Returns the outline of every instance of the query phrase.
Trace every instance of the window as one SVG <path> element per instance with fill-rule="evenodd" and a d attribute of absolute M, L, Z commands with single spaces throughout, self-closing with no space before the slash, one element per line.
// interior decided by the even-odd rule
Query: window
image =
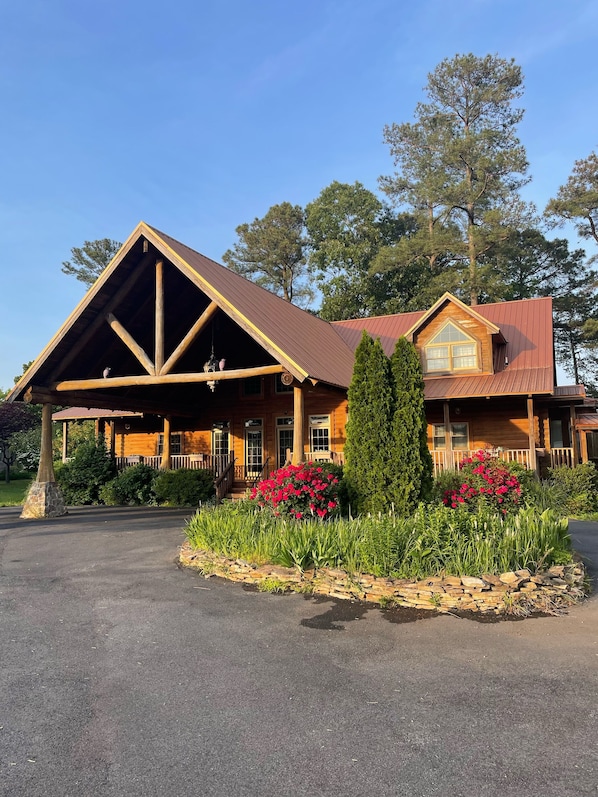
<path fill-rule="evenodd" d="M 182 433 L 171 433 L 170 438 L 170 455 L 178 455 L 182 453 Z M 160 457 L 163 453 L 164 443 L 164 433 L 158 433 L 157 449 L 157 453 Z"/>
<path fill-rule="evenodd" d="M 212 454 L 215 456 L 228 456 L 230 449 L 230 421 L 218 421 L 213 424 L 212 431 Z"/>
<path fill-rule="evenodd" d="M 311 452 L 326 451 L 330 451 L 330 416 L 326 415 L 313 415 L 309 417 L 309 444 Z"/>
<path fill-rule="evenodd" d="M 477 343 L 454 324 L 449 321 L 425 347 L 426 373 L 436 373 L 459 370 L 469 370 L 477 368 L 478 361 L 477 352 Z"/>
<path fill-rule="evenodd" d="M 247 478 L 256 477 L 261 473 L 263 461 L 263 432 L 261 419 L 250 419 L 245 421 L 245 464 L 246 474 Z"/>
<path fill-rule="evenodd" d="M 453 450 L 468 450 L 469 446 L 468 423 L 451 423 L 451 432 L 452 446 Z M 446 433 L 444 424 L 435 424 L 433 428 L 433 447 L 435 450 L 442 449 L 446 449 Z"/>
<path fill-rule="evenodd" d="M 253 377 L 249 377 L 243 380 L 242 387 L 243 396 L 248 397 L 258 397 L 262 395 L 262 378 L 258 375 Z"/>
<path fill-rule="evenodd" d="M 294 441 L 294 418 L 290 416 L 276 418 L 277 436 L 277 465 L 279 468 L 283 466 L 287 460 L 287 451 L 292 453 Z"/>

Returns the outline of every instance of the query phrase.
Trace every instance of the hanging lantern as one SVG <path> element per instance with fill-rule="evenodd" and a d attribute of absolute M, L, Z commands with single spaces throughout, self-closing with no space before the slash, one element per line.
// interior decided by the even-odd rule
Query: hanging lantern
<path fill-rule="evenodd" d="M 210 356 L 208 360 L 204 363 L 203 367 L 204 373 L 216 373 L 219 369 L 223 371 L 223 366 L 220 368 L 219 363 L 214 354 L 214 348 L 212 343 L 212 348 Z M 208 380 L 207 384 L 211 391 L 214 392 L 216 385 L 216 380 Z M 221 362 L 224 363 L 223 359 Z"/>

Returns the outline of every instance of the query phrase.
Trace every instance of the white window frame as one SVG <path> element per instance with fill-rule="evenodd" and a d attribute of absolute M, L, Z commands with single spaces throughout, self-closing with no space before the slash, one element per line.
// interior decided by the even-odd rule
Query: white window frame
<path fill-rule="evenodd" d="M 309 452 L 315 452 L 330 451 L 331 435 L 330 415 L 309 415 Z M 317 439 L 318 435 L 314 434 L 321 430 L 325 435 L 327 446 Z M 316 442 L 316 447 L 313 446 Z"/>
<path fill-rule="evenodd" d="M 450 423 L 451 433 L 452 450 L 461 451 L 465 451 L 469 450 L 469 423 L 460 421 Z M 433 443 L 433 450 L 446 450 L 446 431 L 444 423 L 440 424 L 433 424 L 433 433 L 432 437 Z M 461 434 L 457 435 L 454 428 L 461 426 L 465 428 L 465 437 Z M 455 439 L 465 439 L 465 445 L 455 445 Z"/>
<path fill-rule="evenodd" d="M 479 350 L 478 341 L 460 328 L 455 322 L 448 320 L 424 348 L 425 374 L 440 374 L 450 372 L 460 372 L 478 370 L 479 366 Z M 448 327 L 452 327 L 467 340 L 437 341 Z M 456 366 L 455 361 L 466 359 L 473 359 L 473 363 L 461 366 Z M 459 347 L 470 347 L 472 351 L 465 354 L 455 353 Z M 432 368 L 430 364 L 441 361 L 446 363 L 445 367 Z M 435 357 L 429 356 L 433 354 L 440 355 Z"/>

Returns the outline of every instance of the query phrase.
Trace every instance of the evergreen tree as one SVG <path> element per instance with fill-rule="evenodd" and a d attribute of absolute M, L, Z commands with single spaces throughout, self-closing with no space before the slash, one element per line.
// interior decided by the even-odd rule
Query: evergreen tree
<path fill-rule="evenodd" d="M 348 485 L 352 510 L 357 513 L 378 513 L 387 509 L 389 480 L 388 469 L 389 454 L 388 447 L 391 434 L 393 401 L 390 372 L 390 364 L 378 339 L 374 342 L 365 331 L 356 352 L 352 382 L 348 390 L 349 413 L 346 429 L 347 438 L 345 448 L 346 464 L 344 474 Z"/>
<path fill-rule="evenodd" d="M 391 468 L 388 501 L 393 503 L 398 515 L 409 515 L 420 501 L 428 497 L 431 491 L 433 466 L 427 443 L 427 424 L 424 406 L 424 384 L 420 361 L 414 346 L 403 337 L 398 340 L 390 362 L 394 393 L 394 409 L 391 440 L 388 452 L 388 460 Z"/>
<path fill-rule="evenodd" d="M 71 251 L 72 261 L 64 261 L 61 269 L 63 273 L 74 276 L 88 287 L 91 287 L 120 249 L 122 244 L 115 240 L 105 238 L 92 241 L 85 241 L 82 247 L 73 247 Z"/>

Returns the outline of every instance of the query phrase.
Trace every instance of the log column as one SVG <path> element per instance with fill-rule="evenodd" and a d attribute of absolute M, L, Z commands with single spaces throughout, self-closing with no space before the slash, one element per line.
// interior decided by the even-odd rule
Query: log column
<path fill-rule="evenodd" d="M 170 416 L 164 416 L 163 433 L 163 446 L 162 457 L 160 465 L 160 470 L 171 470 L 171 447 L 170 443 L 171 437 L 171 420 Z"/>
<path fill-rule="evenodd" d="M 537 471 L 536 443 L 535 436 L 534 408 L 533 399 L 534 397 L 530 396 L 527 399 L 528 431 L 528 438 L 530 458 L 530 470 Z"/>
<path fill-rule="evenodd" d="M 453 449 L 452 430 L 450 420 L 450 413 L 449 402 L 445 400 L 443 407 L 443 420 L 445 432 L 445 452 L 446 460 L 445 467 L 451 470 L 455 468 L 455 464 L 453 456 Z"/>
<path fill-rule="evenodd" d="M 66 463 L 68 456 L 68 442 L 69 424 L 68 420 L 63 420 L 63 433 L 62 456 L 62 461 Z"/>
<path fill-rule="evenodd" d="M 304 439 L 303 435 L 304 423 L 304 397 L 301 385 L 294 385 L 294 417 L 293 440 L 293 445 L 292 464 L 295 465 L 301 464 L 304 460 Z"/>
<path fill-rule="evenodd" d="M 570 405 L 570 430 L 573 462 L 573 466 L 579 464 L 580 457 L 579 446 L 576 427 L 576 411 L 574 405 Z"/>
<path fill-rule="evenodd" d="M 52 407 L 51 403 L 44 403 L 42 410 L 42 425 L 40 459 L 37 476 L 30 488 L 21 514 L 21 518 L 48 518 L 61 516 L 66 514 L 64 502 L 60 489 L 56 483 L 53 467 L 52 438 Z"/>

